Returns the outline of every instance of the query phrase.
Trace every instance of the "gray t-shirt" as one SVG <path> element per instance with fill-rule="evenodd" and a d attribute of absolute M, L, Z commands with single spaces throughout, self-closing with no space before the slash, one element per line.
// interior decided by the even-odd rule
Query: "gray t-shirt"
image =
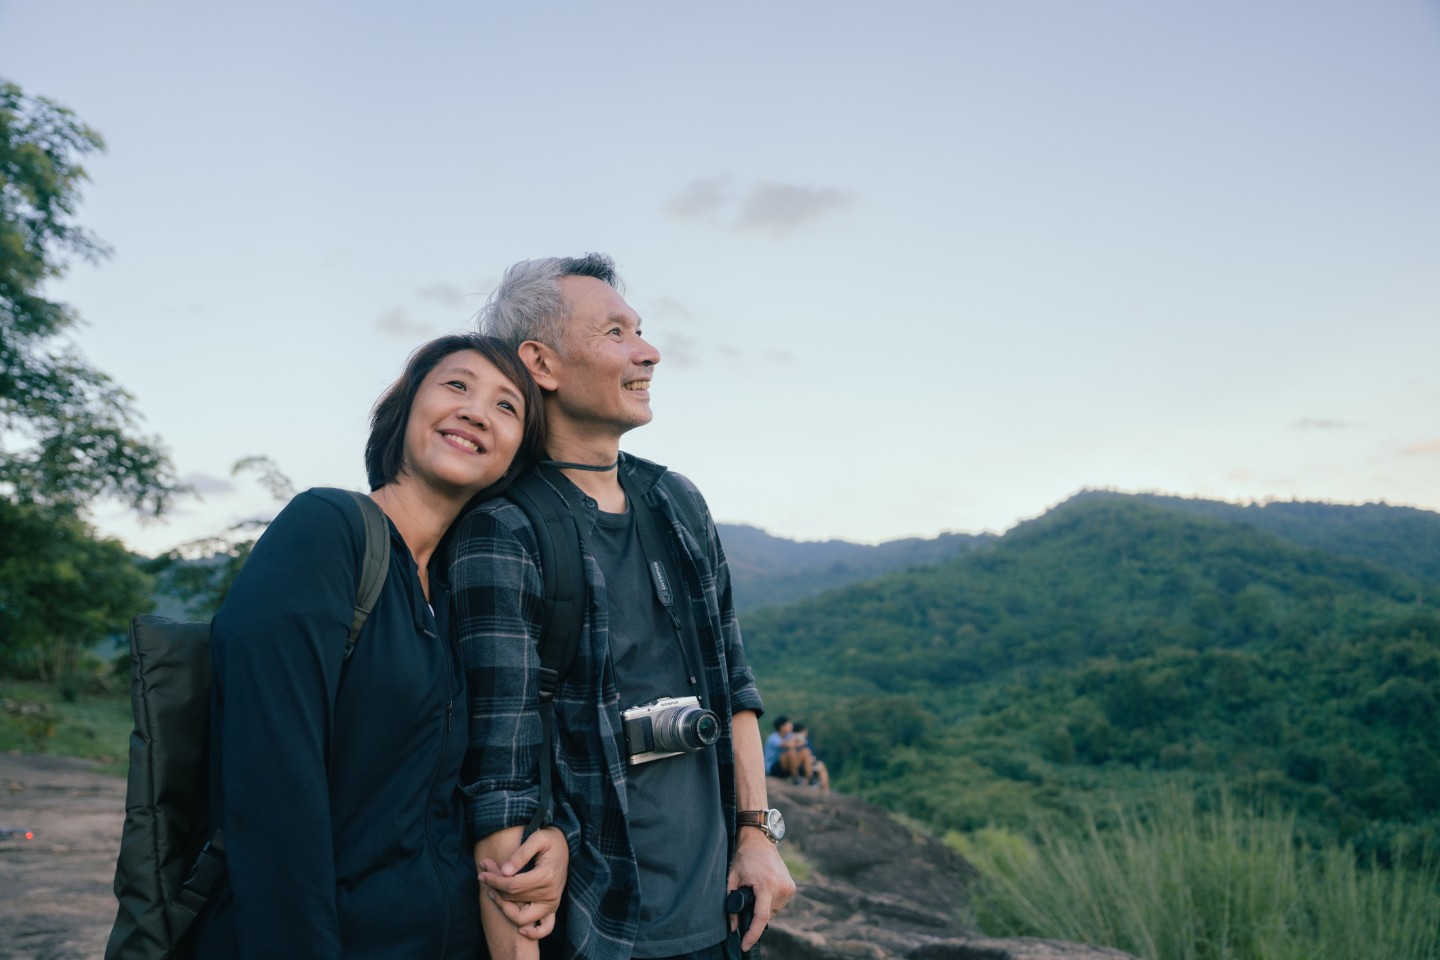
<path fill-rule="evenodd" d="M 726 831 L 723 818 L 716 751 L 712 748 L 627 767 L 628 824 L 640 877 L 640 921 L 633 957 L 666 957 L 699 950 L 724 940 L 729 929 L 723 906 L 726 889 Z M 589 545 L 604 575 L 608 600 L 608 633 L 611 659 L 623 710 L 662 697 L 693 696 L 673 628 L 652 587 L 631 510 L 623 514 L 600 513 Z M 694 637 L 686 637 L 689 660 L 699 670 L 699 652 Z M 679 583 L 673 557 L 664 558 L 671 583 Z"/>

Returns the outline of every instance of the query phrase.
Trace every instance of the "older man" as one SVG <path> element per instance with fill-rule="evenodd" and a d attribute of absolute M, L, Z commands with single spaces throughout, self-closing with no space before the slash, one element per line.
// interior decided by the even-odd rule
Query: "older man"
<path fill-rule="evenodd" d="M 539 470 L 547 494 L 563 502 L 579 528 L 589 594 L 577 657 L 562 679 L 554 703 L 555 821 L 571 841 L 570 878 L 552 939 L 566 956 L 592 958 L 739 957 L 795 891 L 777 848 L 784 821 L 768 804 L 758 718 L 763 706 L 746 659 L 732 603 L 728 570 L 709 511 L 693 484 L 664 467 L 618 451 L 622 435 L 652 420 L 650 390 L 660 353 L 642 337 L 640 317 L 623 298 L 611 259 L 592 255 L 524 261 L 511 266 L 481 314 L 481 330 L 513 345 L 544 392 L 549 459 Z M 544 587 L 536 534 L 524 511 L 504 498 L 484 503 L 456 526 L 451 574 L 470 688 L 472 738 L 465 789 L 478 862 L 509 857 L 537 806 L 541 724 L 537 717 L 538 640 L 544 615 Z M 656 749 L 645 726 L 662 697 L 683 703 L 673 715 L 696 724 L 684 750 Z M 725 910 L 726 893 L 740 886 L 754 890 L 754 919 L 742 942 Z M 486 924 L 499 937 L 514 929 L 505 923 Z"/>

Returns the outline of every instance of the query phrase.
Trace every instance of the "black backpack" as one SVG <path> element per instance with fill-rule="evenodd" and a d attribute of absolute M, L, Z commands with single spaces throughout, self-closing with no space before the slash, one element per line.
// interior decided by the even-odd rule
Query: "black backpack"
<path fill-rule="evenodd" d="M 209 622 L 180 622 L 152 616 L 137 616 L 130 627 L 131 696 L 135 725 L 130 741 L 125 819 L 114 885 L 119 907 L 104 956 L 106 960 L 166 960 L 190 955 L 193 946 L 187 932 L 225 874 L 223 837 L 218 830 L 207 839 L 211 668 Z M 351 492 L 364 517 L 365 547 L 354 612 L 344 654 L 347 660 L 385 582 L 390 551 L 387 520 L 370 497 Z"/>
<path fill-rule="evenodd" d="M 589 593 L 584 578 L 579 531 L 572 514 L 560 494 L 540 476 L 543 466 L 519 477 L 503 494 L 524 511 L 535 533 L 540 559 L 544 593 L 544 609 L 539 646 L 541 660 L 538 698 L 542 724 L 542 743 L 540 771 L 540 795 L 538 808 L 524 831 L 527 836 L 548 823 L 552 812 L 552 765 L 548 760 L 553 750 L 553 700 L 560 682 L 575 659 Z M 700 544 L 706 541 L 706 528 L 692 495 L 673 474 L 666 472 L 660 478 L 677 507 L 683 524 Z M 640 498 L 632 496 L 632 510 L 649 510 Z"/>

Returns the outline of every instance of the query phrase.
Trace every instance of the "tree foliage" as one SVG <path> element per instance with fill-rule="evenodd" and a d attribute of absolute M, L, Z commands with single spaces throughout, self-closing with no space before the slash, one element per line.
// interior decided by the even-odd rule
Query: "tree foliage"
<path fill-rule="evenodd" d="M 145 563 L 145 570 L 156 577 L 158 594 L 175 609 L 172 614 L 197 619 L 213 618 L 225 599 L 259 538 L 269 524 L 269 519 L 256 517 L 243 520 L 220 533 L 185 543 Z M 232 477 L 248 472 L 255 474 L 263 488 L 281 505 L 295 496 L 294 482 L 267 456 L 246 456 L 232 466 Z"/>
<path fill-rule="evenodd" d="M 15 84 L 0 80 L 0 494 L 17 501 L 79 510 L 98 496 L 115 495 L 142 513 L 159 514 L 178 490 L 168 458 L 157 439 L 140 435 L 131 396 L 107 375 L 90 364 L 66 337 L 80 322 L 73 308 L 45 296 L 46 283 L 64 275 L 73 257 L 96 261 L 109 251 L 73 220 L 86 173 L 80 159 L 103 148 L 103 140 L 65 108 L 44 98 L 28 96 Z"/>
<path fill-rule="evenodd" d="M 80 160 L 104 147 L 101 138 L 65 108 L 0 79 L 0 674 L 59 681 L 70 691 L 85 651 L 106 637 L 122 633 L 128 617 L 150 607 L 151 579 L 117 540 L 97 538 L 83 514 L 95 498 L 113 495 L 145 515 L 159 515 L 179 491 L 168 456 L 157 440 L 140 434 L 130 394 L 85 359 L 71 338 L 80 321 L 72 308 L 47 296 L 46 285 L 64 275 L 73 258 L 96 261 L 109 251 L 74 220 L 85 172 Z"/>
<path fill-rule="evenodd" d="M 79 670 L 83 651 L 94 642 L 119 631 L 130 617 L 149 608 L 152 582 L 118 540 L 95 538 L 87 524 L 73 515 L 38 505 L 0 500 L 0 620 L 0 675 L 72 683 Z"/>

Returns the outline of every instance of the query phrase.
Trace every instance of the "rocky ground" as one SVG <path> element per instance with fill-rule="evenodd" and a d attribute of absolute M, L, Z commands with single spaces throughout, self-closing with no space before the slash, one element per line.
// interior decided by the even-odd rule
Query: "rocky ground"
<path fill-rule="evenodd" d="M 975 878 L 975 868 L 943 844 L 892 819 L 886 812 L 855 799 L 773 780 L 768 781 L 771 803 L 785 813 L 788 833 L 784 842 L 788 855 L 802 859 L 806 869 L 795 900 L 774 920 L 761 943 L 764 960 L 1040 960 L 1137 960 L 1129 953 L 1077 944 L 1026 938 L 987 938 L 974 927 L 970 911 L 970 894 Z"/>
<path fill-rule="evenodd" d="M 101 956 L 117 906 L 112 891 L 115 861 L 123 819 L 125 783 L 121 778 L 99 774 L 85 761 L 56 757 L 0 754 L 0 956 L 12 960 L 92 960 Z M 22 838 L 27 829 L 35 835 L 30 841 Z"/>
<path fill-rule="evenodd" d="M 969 894 L 975 871 L 966 861 L 935 840 L 899 824 L 882 811 L 847 797 L 771 781 L 772 802 L 785 812 L 790 832 L 784 844 L 804 861 L 808 873 L 795 900 L 776 920 L 762 942 L 764 960 L 1132 960 L 1122 952 L 1053 941 L 986 938 L 975 930 L 969 915 Z M 101 957 L 115 910 L 112 881 L 123 817 L 125 781 L 98 773 L 85 761 L 41 756 L 0 754 L 0 956 L 9 960 L 90 960 Z M 33 831 L 32 840 L 4 831 Z"/>

